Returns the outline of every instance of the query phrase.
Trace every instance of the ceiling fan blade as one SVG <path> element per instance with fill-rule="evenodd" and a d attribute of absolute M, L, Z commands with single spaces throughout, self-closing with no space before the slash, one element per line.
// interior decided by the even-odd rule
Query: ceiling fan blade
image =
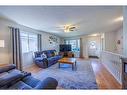
<path fill-rule="evenodd" d="M 73 26 L 68 29 L 75 29 L 77 27 Z"/>

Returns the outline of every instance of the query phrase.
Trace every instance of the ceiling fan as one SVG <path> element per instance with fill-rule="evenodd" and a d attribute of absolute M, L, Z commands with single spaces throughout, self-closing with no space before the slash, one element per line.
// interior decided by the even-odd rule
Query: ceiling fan
<path fill-rule="evenodd" d="M 56 28 L 62 29 L 65 33 L 66 32 L 79 31 L 76 29 L 80 29 L 78 28 L 82 26 L 81 25 L 87 22 L 86 20 L 81 20 L 77 22 L 72 24 L 66 24 Z"/>
<path fill-rule="evenodd" d="M 68 32 L 76 31 L 77 27 L 77 26 L 69 24 L 65 24 L 67 25 L 62 25 L 58 27 L 56 27 L 67 33 Z"/>
<path fill-rule="evenodd" d="M 65 31 L 63 32 L 68 32 L 75 31 L 76 30 L 76 26 L 72 25 L 64 25 L 63 30 Z"/>
<path fill-rule="evenodd" d="M 71 24 L 57 25 L 50 28 L 53 29 L 57 31 L 62 31 L 68 33 L 66 32 L 79 31 L 80 27 L 82 27 L 83 24 L 88 22 L 85 20 L 81 20 L 75 23 Z"/>

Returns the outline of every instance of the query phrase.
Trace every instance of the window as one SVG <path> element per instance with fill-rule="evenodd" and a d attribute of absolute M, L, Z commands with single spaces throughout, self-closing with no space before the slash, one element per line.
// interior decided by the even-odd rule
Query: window
<path fill-rule="evenodd" d="M 22 53 L 31 52 L 37 51 L 38 49 L 38 45 L 37 34 L 34 34 L 25 32 L 21 32 L 21 39 L 22 49 Z"/>
<path fill-rule="evenodd" d="M 76 47 L 77 49 L 76 44 L 76 40 L 70 40 L 70 44 L 69 42 L 70 45 L 71 43 L 72 51 L 76 51 Z"/>
<path fill-rule="evenodd" d="M 30 35 L 29 36 L 29 51 L 37 51 L 38 49 L 38 48 L 37 35 L 33 34 L 35 35 L 32 34 Z"/>
<path fill-rule="evenodd" d="M 71 44 L 72 51 L 80 51 L 80 40 L 78 39 L 74 40 L 67 40 L 66 39 L 65 44 Z"/>

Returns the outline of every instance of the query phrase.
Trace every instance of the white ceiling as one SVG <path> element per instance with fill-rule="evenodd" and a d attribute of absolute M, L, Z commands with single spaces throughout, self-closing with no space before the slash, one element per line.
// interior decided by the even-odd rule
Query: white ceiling
<path fill-rule="evenodd" d="M 122 12 L 122 7 L 114 6 L 98 6 L 100 7 L 95 6 L 91 7 L 93 6 L 7 6 L 0 6 L 0 15 L 3 16 L 7 17 L 7 18 L 16 22 L 22 25 L 35 29 L 48 32 L 53 33 L 62 37 L 69 37 L 81 35 L 88 34 L 96 32 L 103 32 L 112 31 L 118 28 L 122 25 L 122 22 L 115 22 L 114 20 L 123 15 Z M 58 28 L 60 25 L 71 24 L 78 26 L 77 27 L 76 31 L 71 32 L 67 33 L 64 33 L 62 29 Z"/>

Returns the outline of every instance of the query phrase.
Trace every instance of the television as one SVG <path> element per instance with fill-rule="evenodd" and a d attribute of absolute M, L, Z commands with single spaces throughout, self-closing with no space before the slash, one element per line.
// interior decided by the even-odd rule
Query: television
<path fill-rule="evenodd" d="M 69 44 L 61 44 L 60 47 L 60 52 L 72 51 L 71 50 L 71 45 Z"/>

